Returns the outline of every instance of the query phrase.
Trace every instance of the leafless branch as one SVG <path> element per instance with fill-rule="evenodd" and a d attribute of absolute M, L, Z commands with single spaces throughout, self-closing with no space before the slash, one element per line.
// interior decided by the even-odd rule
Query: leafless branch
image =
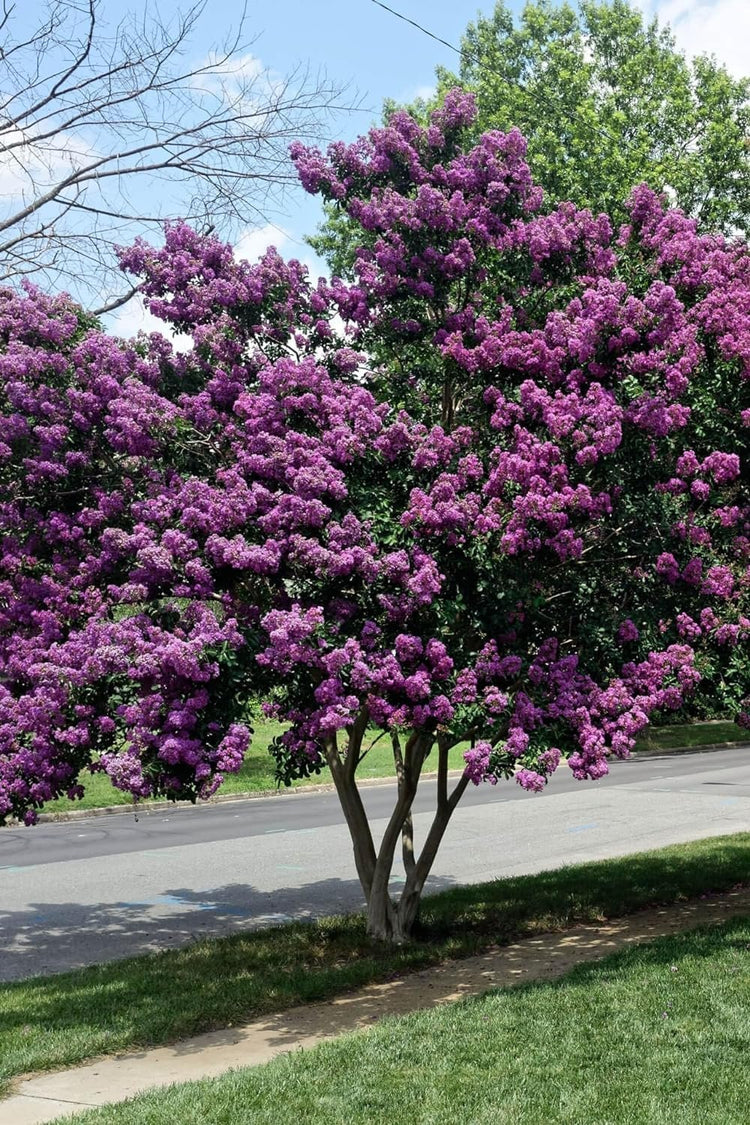
<path fill-rule="evenodd" d="M 5 0 L 0 11 L 0 241 L 0 278 L 7 280 L 32 273 L 52 289 L 63 284 L 90 307 L 102 291 L 110 294 L 108 308 L 128 289 L 119 273 L 114 249 L 148 227 L 176 217 L 214 227 L 222 237 L 232 238 L 264 219 L 295 179 L 287 150 L 292 139 L 320 141 L 333 114 L 356 106 L 344 102 L 344 92 L 323 75 L 301 68 L 282 78 L 265 68 L 252 53 L 244 13 L 223 44 L 196 57 L 208 0 L 200 0 L 165 22 L 145 7 L 113 27 L 106 26 L 104 0 L 47 0 L 32 30 L 18 34 L 19 12 Z"/>

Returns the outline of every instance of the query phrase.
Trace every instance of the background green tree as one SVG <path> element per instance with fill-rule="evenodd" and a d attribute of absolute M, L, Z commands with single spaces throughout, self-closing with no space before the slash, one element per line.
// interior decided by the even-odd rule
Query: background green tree
<path fill-rule="evenodd" d="M 596 213 L 605 211 L 616 223 L 625 219 L 625 202 L 632 188 L 643 181 L 659 192 L 669 188 L 673 201 L 704 229 L 746 236 L 750 227 L 750 80 L 734 78 L 717 60 L 704 56 L 689 61 L 677 48 L 670 28 L 645 20 L 642 13 L 623 0 L 606 3 L 584 0 L 577 9 L 543 0 L 528 3 L 517 20 L 502 0 L 490 14 L 470 23 L 461 42 L 461 60 L 457 74 L 439 67 L 436 102 L 415 104 L 410 109 L 422 122 L 450 89 L 459 85 L 475 94 L 478 107 L 476 135 L 494 128 L 504 132 L 516 126 L 528 140 L 528 162 L 548 201 L 569 200 Z M 347 220 L 330 212 L 325 224 L 311 242 L 335 272 L 346 274 L 354 257 L 353 233 Z M 396 106 L 392 103 L 385 105 L 386 119 Z"/>

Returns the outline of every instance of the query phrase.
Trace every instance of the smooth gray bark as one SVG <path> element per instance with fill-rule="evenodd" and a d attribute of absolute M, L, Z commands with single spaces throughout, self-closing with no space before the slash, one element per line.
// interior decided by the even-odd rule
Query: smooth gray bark
<path fill-rule="evenodd" d="M 468 783 L 467 777 L 461 777 L 449 795 L 448 789 L 448 756 L 451 744 L 444 736 L 424 731 L 414 731 L 403 748 L 397 733 L 393 733 L 392 740 L 397 786 L 396 801 L 379 846 L 375 848 L 371 830 L 356 781 L 356 769 L 362 757 L 362 743 L 367 724 L 367 714 L 364 709 L 349 732 L 346 747 L 342 754 L 334 738 L 326 745 L 326 755 L 352 840 L 356 869 L 367 901 L 367 931 L 371 937 L 395 943 L 410 941 L 418 916 L 423 888 L 452 815 Z M 438 760 L 435 813 L 421 852 L 417 855 L 414 848 L 412 808 L 424 763 L 435 741 Z M 402 892 L 396 900 L 391 896 L 390 882 L 396 850 L 400 843 L 406 877 Z"/>

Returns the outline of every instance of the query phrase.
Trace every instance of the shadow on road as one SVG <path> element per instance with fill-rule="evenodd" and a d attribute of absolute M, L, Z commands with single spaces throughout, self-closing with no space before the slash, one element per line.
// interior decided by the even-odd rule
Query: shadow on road
<path fill-rule="evenodd" d="M 358 880 L 325 879 L 294 888 L 260 891 L 250 885 L 237 883 L 201 892 L 182 887 L 170 889 L 151 897 L 93 905 L 74 903 L 30 903 L 28 909 L 11 911 L 0 909 L 0 982 L 65 970 L 182 945 L 206 937 L 267 927 L 293 921 L 307 921 L 321 916 L 356 911 L 365 905 Z M 455 885 L 451 879 L 435 877 L 428 880 L 427 890 L 435 892 Z"/>

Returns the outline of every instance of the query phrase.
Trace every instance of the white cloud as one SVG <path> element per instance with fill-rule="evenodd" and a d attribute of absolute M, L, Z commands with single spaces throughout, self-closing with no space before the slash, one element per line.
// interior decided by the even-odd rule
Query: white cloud
<path fill-rule="evenodd" d="M 741 77 L 750 75 L 750 53 L 747 46 L 750 41 L 750 3 L 746 0 L 638 0 L 638 6 L 649 16 L 657 16 L 661 24 L 669 23 L 679 46 L 689 57 L 701 54 L 712 54 L 736 76 Z"/>
<path fill-rule="evenodd" d="M 192 76 L 190 83 L 195 92 L 214 101 L 217 106 L 231 106 L 233 113 L 243 112 L 252 122 L 253 127 L 259 131 L 277 112 L 276 103 L 283 98 L 287 83 L 282 77 L 251 53 L 226 58 L 212 51 L 199 64 L 197 73 Z M 245 127 L 250 128 L 250 120 L 245 120 Z"/>
<path fill-rule="evenodd" d="M 207 61 L 212 73 L 218 76 L 224 76 L 232 78 L 236 81 L 251 81 L 267 71 L 259 58 L 250 53 L 224 60 L 219 58 L 216 52 L 212 52 L 209 56 Z"/>
<path fill-rule="evenodd" d="M 434 99 L 437 93 L 437 88 L 434 84 L 424 83 L 426 84 L 408 85 L 404 86 L 394 95 L 393 100 L 397 106 L 409 105 L 418 99 L 428 102 Z"/>
<path fill-rule="evenodd" d="M 291 240 L 289 233 L 282 228 L 267 224 L 261 227 L 246 230 L 241 234 L 234 247 L 235 257 L 246 260 L 256 263 L 269 247 L 274 246 L 282 255 L 287 256 L 287 247 Z"/>
<path fill-rule="evenodd" d="M 269 247 L 273 246 L 286 259 L 296 259 L 307 267 L 310 280 L 313 285 L 317 282 L 318 277 L 327 273 L 324 263 L 304 244 L 300 245 L 298 240 L 287 230 L 269 223 L 261 227 L 246 230 L 241 234 L 234 247 L 236 259 L 245 259 L 255 264 Z"/>
<path fill-rule="evenodd" d="M 191 79 L 191 85 L 194 90 L 217 96 L 235 96 L 252 88 L 260 81 L 271 82 L 268 70 L 259 58 L 249 53 L 241 56 L 235 56 L 227 59 L 212 51 L 198 64 L 197 72 Z"/>
<path fill-rule="evenodd" d="M 190 350 L 192 346 L 192 339 L 187 334 L 173 334 L 171 326 L 166 322 L 155 317 L 146 307 L 143 298 L 137 295 L 120 308 L 114 316 L 109 326 L 110 331 L 114 334 L 128 339 L 142 331 L 146 333 L 157 332 L 165 336 L 170 340 L 175 351 L 182 352 Z"/>
<path fill-rule="evenodd" d="M 73 171 L 83 167 L 98 155 L 95 149 L 82 137 L 73 133 L 61 131 L 52 138 L 43 142 L 38 140 L 32 131 L 9 128 L 2 131 L 0 139 L 0 199 L 6 202 L 17 200 L 29 201 L 41 195 Z"/>
<path fill-rule="evenodd" d="M 0 152 L 0 197 L 16 198 L 21 195 L 28 184 L 30 156 L 29 147 L 25 142 L 17 149 L 11 150 L 6 147 L 24 141 L 24 134 L 19 130 L 15 129 L 4 133 L 3 138 L 3 146 Z"/>

